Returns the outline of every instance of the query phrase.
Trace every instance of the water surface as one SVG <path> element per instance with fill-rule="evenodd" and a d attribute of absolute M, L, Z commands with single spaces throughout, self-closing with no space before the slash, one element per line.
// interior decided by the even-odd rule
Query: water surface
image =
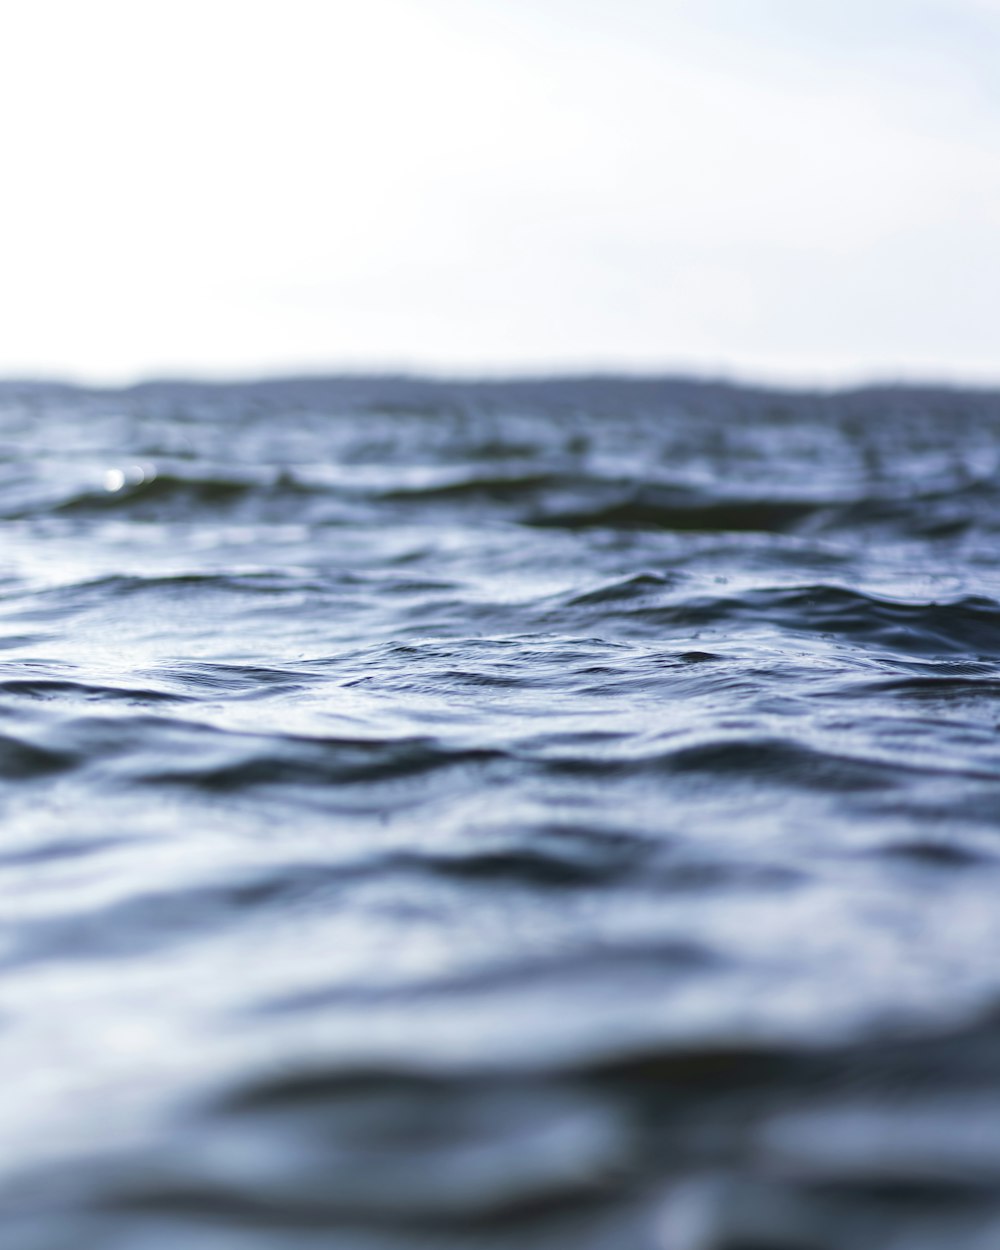
<path fill-rule="evenodd" d="M 577 380 L 473 385 L 362 378 L 217 387 L 159 383 L 117 393 L 10 384 L 0 387 L 0 939 L 0 1244 L 22 1250 L 476 1250 L 988 1250 L 1000 1238 L 1000 395 L 884 388 L 836 395 L 781 394 L 672 381 Z"/>

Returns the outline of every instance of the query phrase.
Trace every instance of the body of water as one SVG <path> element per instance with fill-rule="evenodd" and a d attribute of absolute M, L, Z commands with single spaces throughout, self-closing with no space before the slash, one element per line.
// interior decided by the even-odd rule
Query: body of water
<path fill-rule="evenodd" d="M 593 380 L 451 385 L 396 379 L 337 379 L 216 387 L 160 383 L 112 393 L 6 383 L 0 401 L 0 1246 L 31 1250 L 992 1250 L 1000 1233 L 1000 395 L 883 388 L 823 397 L 670 381 Z"/>

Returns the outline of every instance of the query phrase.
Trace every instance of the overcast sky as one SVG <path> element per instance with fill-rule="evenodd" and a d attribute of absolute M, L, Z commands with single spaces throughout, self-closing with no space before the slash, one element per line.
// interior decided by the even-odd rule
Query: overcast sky
<path fill-rule="evenodd" d="M 612 367 L 679 370 L 791 381 L 899 377 L 1000 380 L 1000 0 L 169 0 L 1 0 L 0 26 L 0 375 L 53 375 L 108 382 L 166 374 L 249 375 L 291 370 L 401 368 L 456 372 Z"/>

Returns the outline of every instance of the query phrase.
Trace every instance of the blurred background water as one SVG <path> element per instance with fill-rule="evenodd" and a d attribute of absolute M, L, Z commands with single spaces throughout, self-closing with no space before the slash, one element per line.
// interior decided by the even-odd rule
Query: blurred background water
<path fill-rule="evenodd" d="M 1000 394 L 904 388 L 801 394 L 676 381 L 594 379 L 474 384 L 357 377 L 221 386 L 156 383 L 113 392 L 10 383 L 0 386 L 0 1071 L 0 1243 L 21 1250 L 313 1250 L 501 1250 L 986 1250 L 1000 1244 L 1000 476 Z"/>

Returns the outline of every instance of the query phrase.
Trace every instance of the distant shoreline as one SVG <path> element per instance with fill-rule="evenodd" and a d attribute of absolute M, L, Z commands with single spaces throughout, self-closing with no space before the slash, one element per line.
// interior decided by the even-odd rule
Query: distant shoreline
<path fill-rule="evenodd" d="M 991 384 L 967 380 L 943 381 L 898 379 L 820 385 L 790 382 L 762 382 L 734 377 L 711 377 L 680 373 L 615 372 L 615 370 L 467 376 L 428 372 L 345 372 L 264 375 L 244 378 L 155 377 L 119 384 L 101 384 L 54 378 L 0 377 L 0 398 L 62 393 L 78 395 L 214 394 L 224 390 L 249 392 L 263 396 L 330 397 L 349 398 L 356 395 L 370 401 L 374 394 L 396 397 L 431 399 L 443 394 L 490 398 L 571 398 L 575 395 L 591 399 L 624 391 L 633 396 L 644 391 L 659 400 L 732 395 L 762 398 L 880 396 L 1000 396 L 1000 380 Z"/>

